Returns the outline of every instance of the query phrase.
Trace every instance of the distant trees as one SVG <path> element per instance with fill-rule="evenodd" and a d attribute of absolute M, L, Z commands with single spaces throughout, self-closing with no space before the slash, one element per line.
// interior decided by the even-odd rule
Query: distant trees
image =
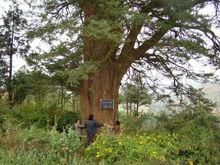
<path fill-rule="evenodd" d="M 130 110 L 130 114 L 133 110 L 134 111 L 137 116 L 139 112 L 139 107 L 142 105 L 147 105 L 151 103 L 152 102 L 152 98 L 146 85 L 143 80 L 143 77 L 140 75 L 142 74 L 137 72 L 132 75 L 130 82 L 126 82 L 122 88 L 123 100 L 126 104 L 127 114 L 128 114 Z"/>
<path fill-rule="evenodd" d="M 26 54 L 29 48 L 29 45 L 27 40 L 25 37 L 25 30 L 27 22 L 25 18 L 23 16 L 23 11 L 19 9 L 19 5 L 13 0 L 9 10 L 2 16 L 1 20 L 3 24 L 1 25 L 0 26 L 0 53 L 1 53 L 0 57 L 0 61 L 3 65 L 4 66 L 0 68 L 1 70 L 2 81 L 4 81 L 6 85 L 6 89 L 8 93 L 8 97 L 9 103 L 12 107 L 13 101 L 13 92 L 12 85 L 13 63 L 13 57 L 17 55 L 18 56 L 22 56 Z M 7 67 L 7 71 L 6 73 L 6 69 Z"/>
<path fill-rule="evenodd" d="M 13 100 L 15 104 L 19 104 L 23 102 L 28 98 L 32 98 L 33 99 L 37 102 L 43 102 L 48 99 L 48 100 L 52 99 L 56 104 L 59 109 L 59 110 L 63 111 L 67 110 L 80 111 L 80 102 L 78 93 L 69 91 L 66 87 L 61 84 L 59 84 L 52 78 L 49 75 L 37 70 L 31 70 L 31 71 L 24 68 L 22 68 L 13 75 L 12 87 L 13 91 Z"/>
<path fill-rule="evenodd" d="M 42 73 L 38 71 L 34 71 L 20 70 L 14 75 L 13 80 L 13 86 L 14 100 L 16 103 L 20 103 L 29 95 L 35 96 L 37 100 L 43 100 L 48 93 L 56 92 L 57 89 L 53 86 L 51 81 L 49 77 L 43 73 Z"/>

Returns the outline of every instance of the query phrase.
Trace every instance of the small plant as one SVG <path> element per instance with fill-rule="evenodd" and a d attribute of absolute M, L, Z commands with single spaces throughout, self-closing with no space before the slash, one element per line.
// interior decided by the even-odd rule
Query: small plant
<path fill-rule="evenodd" d="M 72 128 L 68 128 L 68 133 L 64 131 L 65 132 L 60 133 L 55 130 L 57 129 L 52 129 L 52 130 L 48 132 L 48 134 L 50 138 L 50 142 L 49 142 L 53 149 L 64 153 L 75 153 L 81 151 L 83 149 L 83 145 L 77 133 Z"/>

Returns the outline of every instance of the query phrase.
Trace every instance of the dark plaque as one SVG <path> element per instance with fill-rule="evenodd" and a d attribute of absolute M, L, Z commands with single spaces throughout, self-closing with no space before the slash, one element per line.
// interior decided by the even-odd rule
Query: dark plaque
<path fill-rule="evenodd" d="M 100 99 L 100 109 L 114 109 L 114 100 L 112 99 Z"/>

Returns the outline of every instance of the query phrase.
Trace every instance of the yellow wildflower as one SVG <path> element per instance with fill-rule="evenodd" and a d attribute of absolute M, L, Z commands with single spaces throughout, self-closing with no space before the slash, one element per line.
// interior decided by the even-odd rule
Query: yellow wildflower
<path fill-rule="evenodd" d="M 188 161 L 189 165 L 193 165 L 194 164 L 192 160 Z"/>
<path fill-rule="evenodd" d="M 96 158 L 97 158 L 101 157 L 101 153 L 99 152 L 96 153 Z"/>

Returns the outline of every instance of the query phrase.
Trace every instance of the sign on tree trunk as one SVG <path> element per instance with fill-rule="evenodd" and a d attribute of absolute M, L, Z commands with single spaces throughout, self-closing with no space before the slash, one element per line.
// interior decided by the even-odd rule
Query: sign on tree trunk
<path fill-rule="evenodd" d="M 112 109 L 113 111 L 114 107 L 114 100 L 112 99 L 100 99 L 100 109 Z"/>

